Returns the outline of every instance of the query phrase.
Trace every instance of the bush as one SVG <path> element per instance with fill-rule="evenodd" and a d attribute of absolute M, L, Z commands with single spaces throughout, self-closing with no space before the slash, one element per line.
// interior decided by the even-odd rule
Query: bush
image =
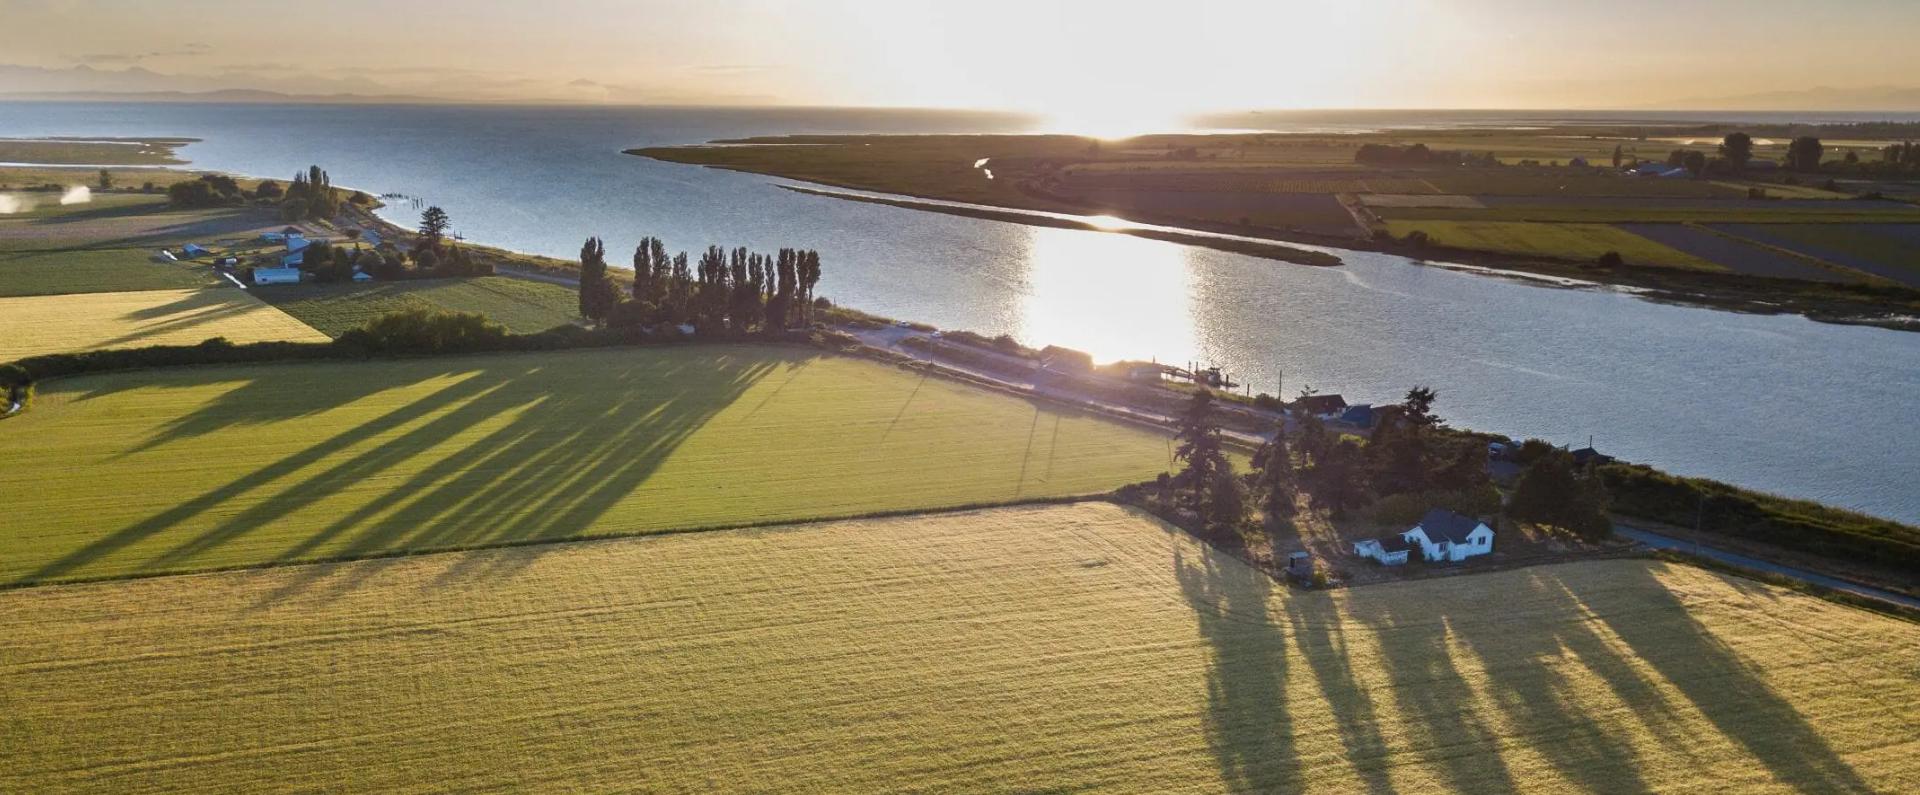
<path fill-rule="evenodd" d="M 348 332 L 335 343 L 341 347 L 373 353 L 460 353 L 502 349 L 510 336 L 505 327 L 478 313 L 446 312 L 423 309 L 410 309 L 385 315 L 360 328 Z"/>
<path fill-rule="evenodd" d="M 235 181 L 228 177 L 217 175 L 205 175 L 197 180 L 176 183 L 168 187 L 169 202 L 175 206 L 187 208 L 203 208 L 237 206 L 243 204 L 245 198 Z"/>
<path fill-rule="evenodd" d="M 1597 258 L 1597 264 L 1603 267 L 1621 267 L 1624 263 L 1623 258 L 1619 252 L 1615 251 L 1607 251 Z"/>
<path fill-rule="evenodd" d="M 1908 567 L 1920 565 L 1920 530 L 1894 522 L 1812 503 L 1743 490 L 1711 480 L 1677 477 L 1641 465 L 1611 464 L 1597 469 L 1613 497 L 1612 509 L 1619 513 L 1690 528 L 1698 520 L 1703 531 L 1769 543 L 1833 558 Z"/>

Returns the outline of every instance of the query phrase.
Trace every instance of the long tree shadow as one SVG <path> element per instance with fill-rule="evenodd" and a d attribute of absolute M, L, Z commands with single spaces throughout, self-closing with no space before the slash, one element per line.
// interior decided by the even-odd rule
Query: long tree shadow
<path fill-rule="evenodd" d="M 1350 588 L 1347 603 L 1354 616 L 1374 633 L 1380 645 L 1381 659 L 1396 697 L 1396 711 L 1409 725 L 1407 736 L 1419 756 L 1435 761 L 1452 791 L 1479 793 L 1513 793 L 1519 791 L 1500 750 L 1497 735 L 1468 708 L 1470 696 L 1465 679 L 1455 663 L 1449 643 L 1450 631 L 1445 615 L 1436 613 L 1432 602 L 1409 598 L 1401 586 Z"/>
<path fill-rule="evenodd" d="M 1175 577 L 1197 620 L 1201 636 L 1208 644 L 1210 663 L 1206 678 L 1208 700 L 1206 735 L 1223 779 L 1236 791 L 1286 791 L 1299 789 L 1302 773 L 1293 742 L 1292 723 L 1286 698 L 1288 637 L 1269 611 L 1275 583 L 1265 574 L 1206 547 L 1195 559 L 1176 551 L 1173 562 Z"/>
<path fill-rule="evenodd" d="M 545 391 L 511 422 L 416 474 L 280 554 L 280 561 L 299 560 L 322 552 L 329 558 L 357 558 L 398 549 L 425 550 L 528 543 L 582 537 L 608 511 L 635 492 L 679 446 L 778 365 L 767 361 L 729 362 L 695 376 L 681 367 L 650 367 L 645 377 L 671 388 L 641 395 L 601 392 Z M 491 574 L 504 576 L 536 560 L 537 549 L 509 555 L 465 557 L 442 577 L 460 577 L 485 564 Z M 262 601 L 278 601 L 309 587 L 328 573 L 312 570 Z M 349 572 L 331 582 L 334 590 L 345 593 L 363 579 L 360 572 Z M 572 423 L 556 423 L 554 417 L 572 418 Z"/>
<path fill-rule="evenodd" d="M 1645 595 L 1640 609 L 1629 612 L 1600 611 L 1599 619 L 1632 649 L 1636 657 L 1655 669 L 1725 736 L 1746 749 L 1753 759 L 1779 780 L 1799 789 L 1816 792 L 1863 792 L 1873 790 L 1795 708 L 1752 672 L 1744 661 L 1695 619 L 1688 606 L 1655 576 L 1655 566 L 1618 566 L 1620 582 Z"/>
<path fill-rule="evenodd" d="M 48 563 L 15 581 L 22 584 L 61 578 L 205 514 L 233 500 L 276 483 L 339 452 L 430 415 L 444 407 L 467 400 L 525 375 L 532 362 L 481 370 L 474 375 L 356 426 L 145 519 L 95 540 Z M 287 415 L 286 401 L 256 401 L 230 392 L 219 401 L 227 409 L 209 406 L 190 416 L 206 416 L 205 423 L 187 423 L 199 432 L 208 432 L 240 420 L 232 409 L 243 407 L 264 412 L 269 419 Z M 284 398 L 284 388 L 258 387 Z M 372 391 L 371 385 L 359 384 L 349 391 Z M 216 380 L 222 376 L 207 375 Z"/>
<path fill-rule="evenodd" d="M 1469 615 L 1451 623 L 1454 636 L 1480 659 L 1492 700 L 1510 725 L 1535 739 L 1529 744 L 1547 758 L 1558 772 L 1590 792 L 1644 791 L 1648 788 L 1636 762 L 1634 748 L 1622 739 L 1618 729 L 1602 722 L 1568 679 L 1559 663 L 1567 650 L 1567 640 L 1583 623 L 1579 604 L 1565 599 L 1565 590 L 1545 587 L 1537 570 L 1523 580 L 1507 579 L 1502 583 L 1516 602 L 1545 612 L 1548 618 L 1527 623 L 1526 631 L 1515 631 L 1513 622 Z M 1635 708 L 1658 713 L 1664 706 L 1656 693 L 1594 638 L 1581 644 L 1587 653 L 1583 659 Z"/>
<path fill-rule="evenodd" d="M 1395 792 L 1388 774 L 1389 748 L 1379 726 L 1376 707 L 1368 691 L 1355 680 L 1352 670 L 1352 654 L 1347 645 L 1339 605 L 1326 593 L 1297 594 L 1284 601 L 1295 636 L 1295 643 L 1316 679 L 1325 704 L 1331 710 L 1349 763 L 1371 794 L 1390 795 Z"/>

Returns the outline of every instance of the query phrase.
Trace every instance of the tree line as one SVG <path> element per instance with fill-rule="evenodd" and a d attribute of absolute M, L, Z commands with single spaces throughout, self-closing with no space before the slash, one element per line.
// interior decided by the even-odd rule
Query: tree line
<path fill-rule="evenodd" d="M 1226 450 L 1213 395 L 1205 390 L 1196 393 L 1178 422 L 1174 456 L 1182 468 L 1163 483 L 1180 507 L 1191 511 L 1221 540 L 1233 540 L 1258 510 L 1271 526 L 1288 522 L 1303 501 L 1336 517 L 1367 507 L 1380 517 L 1409 523 L 1435 506 L 1475 517 L 1503 513 L 1513 520 L 1554 526 L 1591 539 L 1611 534 L 1606 484 L 1590 467 L 1577 466 L 1569 453 L 1535 439 L 1519 447 L 1517 459 L 1524 468 L 1505 507 L 1488 470 L 1488 446 L 1483 438 L 1443 431 L 1446 423 L 1434 412 L 1437 391 L 1416 386 L 1397 404 L 1377 409 L 1377 421 L 1363 442 L 1335 432 L 1310 411 L 1276 424 L 1272 437 L 1251 456 L 1252 472 L 1238 475 Z"/>
<path fill-rule="evenodd" d="M 759 330 L 772 332 L 811 322 L 816 287 L 822 272 L 818 251 L 784 247 L 771 256 L 740 247 L 729 250 L 710 245 L 693 264 L 685 251 L 670 256 L 660 238 L 643 237 L 632 255 L 633 282 L 625 292 L 609 274 L 604 241 L 594 236 L 584 243 L 580 256 L 579 307 L 582 316 L 613 328 L 689 324 L 701 329 L 742 333 Z"/>

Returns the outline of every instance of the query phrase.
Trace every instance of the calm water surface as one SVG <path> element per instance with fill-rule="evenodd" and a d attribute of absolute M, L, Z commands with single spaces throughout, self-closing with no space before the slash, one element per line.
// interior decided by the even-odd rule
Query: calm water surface
<path fill-rule="evenodd" d="M 645 234 L 691 251 L 708 244 L 817 247 L 828 264 L 820 291 L 840 302 L 893 316 L 1086 349 L 1102 359 L 1130 357 L 1214 362 L 1263 391 L 1312 385 L 1355 402 L 1392 400 L 1415 383 L 1438 388 L 1442 413 L 1457 425 L 1584 446 L 1590 435 L 1603 451 L 1670 469 L 1915 522 L 1920 513 L 1920 334 L 1659 305 L 1611 291 L 1560 289 L 1415 265 L 1399 257 L 1353 252 L 1342 269 L 1315 269 L 1126 236 L 1021 226 L 794 194 L 767 178 L 657 162 L 620 154 L 622 148 L 762 134 L 818 132 L 1020 132 L 1030 128 L 1025 119 L 971 114 L 876 111 L 36 104 L 0 104 L 0 135 L 179 135 L 206 139 L 184 150 L 196 166 L 287 178 L 311 162 L 326 166 L 337 184 L 419 196 L 448 210 L 467 239 L 533 252 L 572 258 L 587 235 L 604 236 L 618 263 Z"/>

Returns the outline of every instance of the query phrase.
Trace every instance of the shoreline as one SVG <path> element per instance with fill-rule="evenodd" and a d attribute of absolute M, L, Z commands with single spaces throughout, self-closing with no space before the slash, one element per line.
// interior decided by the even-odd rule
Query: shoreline
<path fill-rule="evenodd" d="M 1102 215 L 1131 223 L 1163 227 L 1156 239 L 1258 256 L 1262 255 L 1206 243 L 1218 236 L 1243 240 L 1251 247 L 1262 241 L 1335 250 L 1328 254 L 1337 258 L 1340 251 L 1374 253 L 1405 258 L 1413 264 L 1520 280 L 1541 286 L 1579 289 L 1615 288 L 1649 301 L 1744 314 L 1771 315 L 1793 314 L 1827 324 L 1877 327 L 1897 331 L 1920 331 L 1920 291 L 1896 287 L 1849 286 L 1785 279 L 1755 279 L 1743 276 L 1634 266 L 1602 266 L 1591 262 L 1511 255 L 1433 245 L 1417 247 L 1397 242 L 1260 228 L 1252 229 L 1138 212 L 1094 208 L 1057 196 L 1036 194 L 1022 187 L 1022 196 L 1037 203 L 1033 206 L 980 203 L 922 192 L 883 190 L 828 178 L 808 177 L 723 163 L 669 157 L 676 150 L 697 151 L 712 145 L 629 148 L 622 153 L 663 162 L 756 175 L 835 190 L 777 184 L 780 188 L 806 194 L 1002 222 L 1106 232 L 1131 233 L 1081 221 L 1073 227 L 1059 222 L 1066 217 Z"/>

